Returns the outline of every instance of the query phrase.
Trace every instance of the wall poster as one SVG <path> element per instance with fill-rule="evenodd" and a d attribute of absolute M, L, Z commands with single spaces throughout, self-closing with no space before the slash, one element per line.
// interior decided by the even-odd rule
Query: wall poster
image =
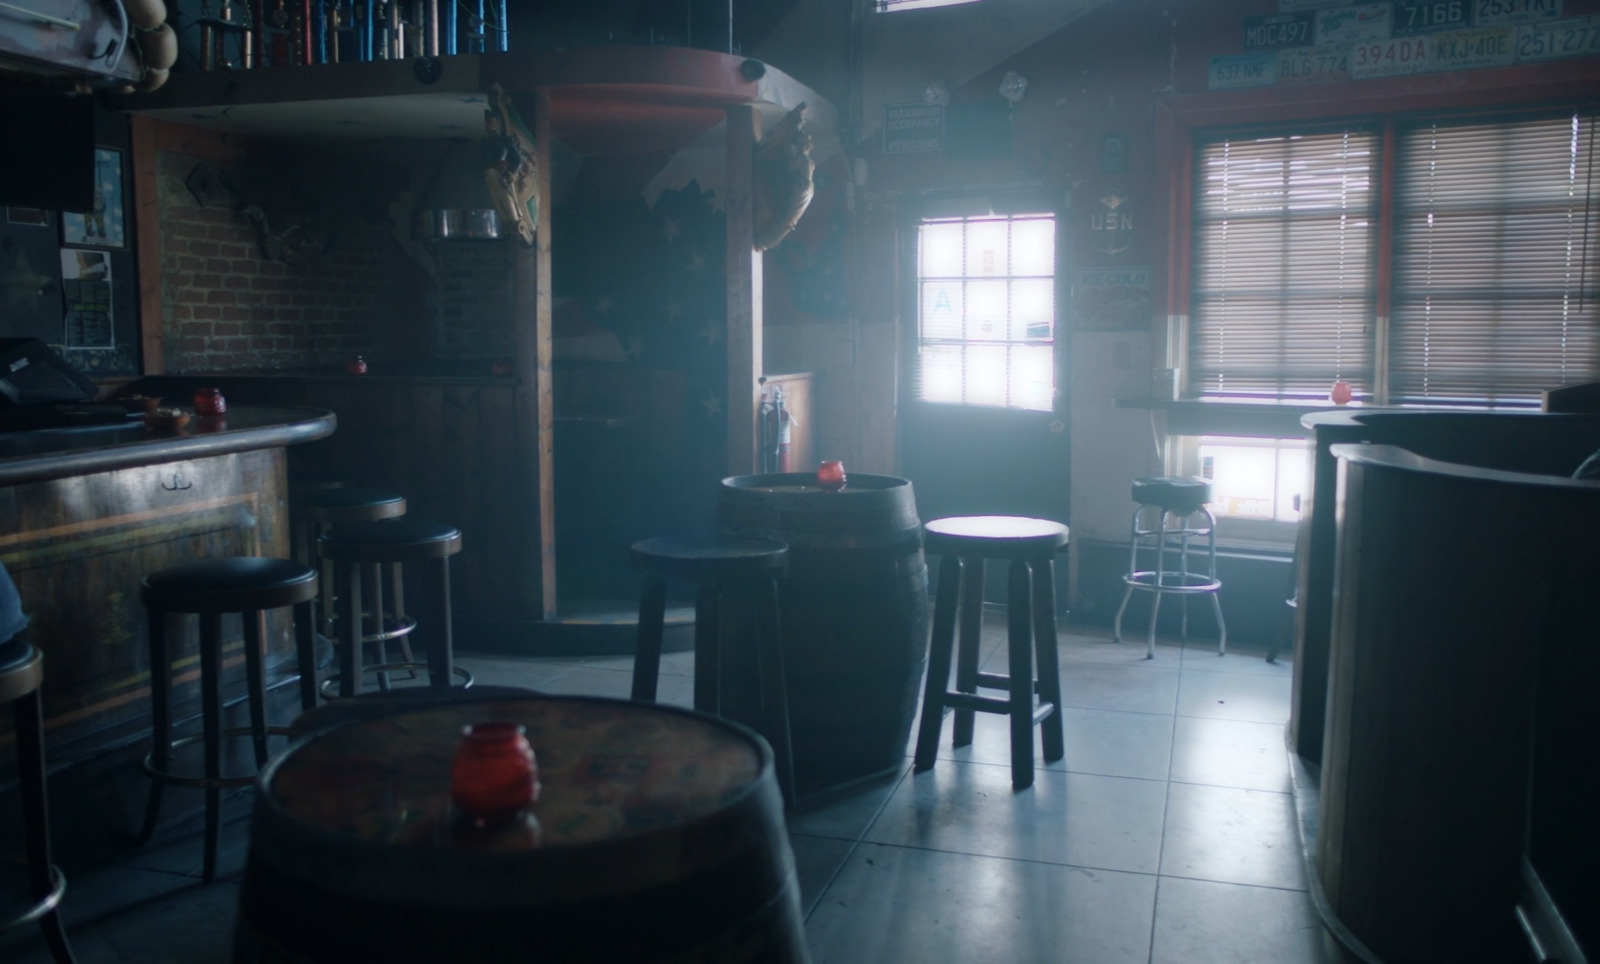
<path fill-rule="evenodd" d="M 108 252 L 103 251 L 63 248 L 60 253 L 62 270 L 64 305 L 64 346 L 68 349 L 106 349 L 115 347 L 113 325 L 111 260 Z"/>
<path fill-rule="evenodd" d="M 126 248 L 125 211 L 123 192 L 122 151 L 98 147 L 95 152 L 95 181 L 91 211 L 81 214 L 63 212 L 62 217 L 62 244 L 69 245 Z"/>

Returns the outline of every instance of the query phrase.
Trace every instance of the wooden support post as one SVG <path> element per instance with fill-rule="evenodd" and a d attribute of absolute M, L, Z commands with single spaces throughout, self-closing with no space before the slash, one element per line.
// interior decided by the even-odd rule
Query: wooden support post
<path fill-rule="evenodd" d="M 536 142 L 539 208 L 534 248 L 516 246 L 513 276 L 513 303 L 515 362 L 518 378 L 515 407 L 517 423 L 518 473 L 536 506 L 523 517 L 524 545 L 537 548 L 539 560 L 539 584 L 522 583 L 522 609 L 537 611 L 542 619 L 550 620 L 556 616 L 553 467 L 550 182 L 550 116 L 548 91 L 540 90 L 533 95 L 531 124 Z M 518 104 L 519 110 L 528 111 L 526 98 Z"/>
<path fill-rule="evenodd" d="M 725 211 L 727 219 L 727 371 L 728 473 L 734 475 L 757 472 L 757 432 L 763 345 L 763 253 L 756 251 L 753 244 L 754 152 L 761 135 L 761 119 L 754 106 L 740 105 L 727 110 Z"/>
<path fill-rule="evenodd" d="M 135 248 L 139 294 L 139 324 L 141 343 L 141 372 L 146 375 L 164 373 L 164 313 L 162 257 L 160 230 L 156 134 L 157 121 L 152 117 L 135 114 L 131 121 L 131 162 L 134 206 Z"/>

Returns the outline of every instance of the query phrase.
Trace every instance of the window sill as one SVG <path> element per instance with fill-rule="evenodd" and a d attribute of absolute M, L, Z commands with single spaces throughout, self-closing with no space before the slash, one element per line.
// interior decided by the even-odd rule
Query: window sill
<path fill-rule="evenodd" d="M 1356 401 L 1342 406 L 1333 403 L 1302 400 L 1238 399 L 1164 399 L 1148 397 L 1114 399 L 1117 408 L 1159 410 L 1167 413 L 1166 435 L 1223 435 L 1272 438 L 1305 438 L 1309 433 L 1299 420 L 1307 414 L 1334 411 L 1378 411 L 1399 410 Z"/>

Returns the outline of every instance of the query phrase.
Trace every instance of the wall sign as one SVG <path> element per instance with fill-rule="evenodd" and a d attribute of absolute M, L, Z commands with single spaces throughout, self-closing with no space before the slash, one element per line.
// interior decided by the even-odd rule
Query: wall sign
<path fill-rule="evenodd" d="M 885 106 L 884 154 L 932 153 L 944 150 L 945 128 L 945 108 L 941 105 L 918 103 Z"/>
<path fill-rule="evenodd" d="M 1074 327 L 1080 329 L 1105 329 L 1128 330 L 1149 328 L 1151 321 L 1151 267 L 1080 269 L 1074 273 L 1071 297 Z"/>
<path fill-rule="evenodd" d="M 1304 12 L 1265 17 L 1245 18 L 1244 23 L 1244 45 L 1245 49 L 1307 46 L 1312 43 L 1315 18 L 1311 12 Z M 1467 0 L 1456 0 L 1463 3 Z"/>
<path fill-rule="evenodd" d="M 1128 195 L 1119 188 L 1109 188 L 1099 198 L 1090 216 L 1090 230 L 1094 239 L 1094 248 L 1104 254 L 1115 256 L 1127 251 L 1132 245 L 1134 223 Z"/>

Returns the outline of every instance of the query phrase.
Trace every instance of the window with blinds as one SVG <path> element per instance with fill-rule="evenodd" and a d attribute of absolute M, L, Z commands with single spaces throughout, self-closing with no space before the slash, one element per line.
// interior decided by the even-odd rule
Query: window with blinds
<path fill-rule="evenodd" d="M 1600 241 L 1600 186 L 1597 180 L 1595 113 L 1495 123 L 1429 124 L 1401 129 L 1397 135 L 1394 264 L 1389 353 L 1391 403 L 1536 404 L 1542 390 L 1594 378 L 1600 369 L 1600 315 L 1596 264 Z"/>
<path fill-rule="evenodd" d="M 1204 396 L 1326 397 L 1334 380 L 1347 380 L 1358 398 L 1371 395 L 1375 353 L 1370 328 L 1375 296 L 1374 265 L 1378 136 L 1376 131 L 1353 129 L 1322 133 L 1222 138 L 1197 145 L 1191 271 L 1189 394 Z"/>
<path fill-rule="evenodd" d="M 913 394 L 921 401 L 996 406 L 1046 411 L 1053 409 L 1055 386 L 1055 220 L 1045 214 L 924 220 L 917 230 L 918 339 Z"/>

